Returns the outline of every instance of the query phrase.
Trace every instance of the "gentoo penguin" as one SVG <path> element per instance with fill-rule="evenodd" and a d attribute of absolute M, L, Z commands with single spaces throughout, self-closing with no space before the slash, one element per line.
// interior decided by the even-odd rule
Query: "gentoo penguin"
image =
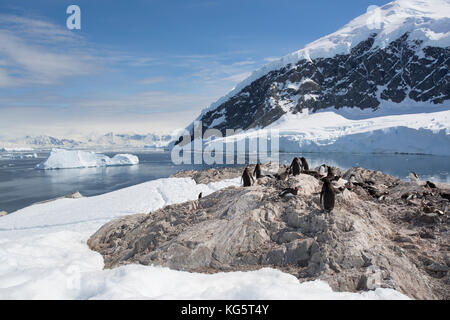
<path fill-rule="evenodd" d="M 436 184 L 432 183 L 434 182 L 426 181 L 426 185 L 425 186 L 432 189 L 436 189 L 437 188 Z"/>
<path fill-rule="evenodd" d="M 353 183 L 357 183 L 357 180 L 355 175 L 353 174 L 351 174 L 348 180 L 349 182 Z"/>
<path fill-rule="evenodd" d="M 411 182 L 418 182 L 419 180 L 419 175 L 418 177 L 417 173 L 413 172 L 410 172 L 409 177 Z"/>
<path fill-rule="evenodd" d="M 304 157 L 301 157 L 302 169 L 304 171 L 309 171 L 309 167 L 308 163 Z"/>
<path fill-rule="evenodd" d="M 289 168 L 291 173 L 295 176 L 299 175 L 301 172 L 301 167 L 300 160 L 296 157 L 295 157 L 292 162 Z"/>
<path fill-rule="evenodd" d="M 334 173 L 332 168 L 329 166 L 327 166 L 327 178 L 331 178 L 334 177 Z"/>
<path fill-rule="evenodd" d="M 198 194 L 198 199 L 201 199 L 202 197 L 202 192 L 200 192 L 199 196 Z"/>
<path fill-rule="evenodd" d="M 440 194 L 442 198 L 450 201 L 450 193 L 442 192 Z"/>
<path fill-rule="evenodd" d="M 246 167 L 242 175 L 243 185 L 244 187 L 248 187 L 251 186 L 254 181 L 254 180 L 249 171 L 248 167 Z"/>
<path fill-rule="evenodd" d="M 327 179 L 331 181 L 338 181 L 340 178 L 340 176 L 336 176 L 334 173 L 334 171 L 332 167 L 328 166 L 327 167 L 327 174 L 326 178 L 322 179 L 324 180 Z"/>
<path fill-rule="evenodd" d="M 287 188 L 281 191 L 279 194 L 280 197 L 287 197 L 294 196 L 298 194 L 299 187 L 294 187 L 296 188 Z"/>
<path fill-rule="evenodd" d="M 320 202 L 324 210 L 330 212 L 334 209 L 335 203 L 335 192 L 332 187 L 331 182 L 329 179 L 325 179 L 322 188 L 320 195 Z"/>
<path fill-rule="evenodd" d="M 328 169 L 327 165 L 323 164 L 319 167 L 319 174 L 323 176 L 327 176 L 327 169 L 328 171 L 327 167 Z"/>
<path fill-rule="evenodd" d="M 259 179 L 265 176 L 261 174 L 261 168 L 260 164 L 257 164 L 254 170 L 253 175 L 254 177 L 255 175 L 257 179 Z"/>
<path fill-rule="evenodd" d="M 285 172 L 280 174 L 275 174 L 275 178 L 279 180 L 284 181 L 288 180 L 290 171 L 290 168 L 287 168 Z"/>

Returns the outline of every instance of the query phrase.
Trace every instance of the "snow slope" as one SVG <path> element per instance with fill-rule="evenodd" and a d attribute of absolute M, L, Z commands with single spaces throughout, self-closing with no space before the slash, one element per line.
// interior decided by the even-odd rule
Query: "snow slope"
<path fill-rule="evenodd" d="M 197 120 L 201 119 L 204 114 L 216 108 L 238 93 L 244 88 L 259 78 L 272 71 L 280 69 L 289 64 L 294 64 L 303 59 L 311 60 L 317 58 L 330 58 L 340 54 L 349 54 L 353 48 L 361 42 L 369 38 L 372 34 L 376 34 L 373 48 L 384 48 L 392 41 L 409 32 L 409 40 L 422 40 L 421 49 L 428 46 L 441 47 L 450 47 L 450 0 L 396 0 L 366 13 L 356 18 L 337 31 L 307 45 L 302 49 L 287 55 L 264 66 L 254 72 L 235 87 L 226 95 L 203 110 Z"/>
<path fill-rule="evenodd" d="M 371 118 L 349 119 L 331 110 L 309 114 L 306 109 L 303 113 L 287 114 L 266 128 L 257 130 L 251 130 L 226 138 L 221 138 L 210 141 L 204 141 L 204 145 L 212 149 L 222 144 L 222 148 L 226 151 L 226 145 L 244 140 L 253 141 L 257 139 L 265 139 L 270 136 L 272 130 L 277 130 L 279 137 L 279 152 L 338 152 L 361 153 L 406 153 L 429 154 L 450 156 L 450 111 L 396 115 L 390 115 Z M 250 142 L 246 145 L 258 145 Z"/>
<path fill-rule="evenodd" d="M 93 167 L 112 166 L 131 165 L 135 165 L 139 163 L 139 160 L 137 156 L 129 154 L 118 154 L 111 158 L 105 155 L 92 152 L 76 150 L 69 150 L 53 148 L 48 158 L 43 162 L 36 166 L 37 169 L 60 169 Z"/>
<path fill-rule="evenodd" d="M 300 284 L 295 277 L 272 269 L 263 269 L 251 272 L 220 273 L 211 275 L 176 271 L 160 267 L 136 265 L 129 265 L 110 270 L 103 270 L 103 260 L 100 254 L 88 249 L 86 242 L 91 235 L 107 221 L 125 215 L 153 211 L 166 205 L 196 199 L 200 192 L 206 195 L 225 187 L 239 184 L 239 179 L 225 180 L 205 185 L 197 184 L 190 178 L 171 178 L 156 180 L 95 197 L 75 199 L 63 199 L 31 206 L 0 218 L 0 299 L 407 299 L 407 297 L 391 289 L 378 289 L 374 291 L 362 293 L 335 293 L 325 282 L 317 281 Z"/>

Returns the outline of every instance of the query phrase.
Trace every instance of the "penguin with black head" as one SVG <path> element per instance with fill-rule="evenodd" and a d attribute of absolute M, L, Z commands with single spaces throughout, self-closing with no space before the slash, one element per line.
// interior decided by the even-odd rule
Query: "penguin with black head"
<path fill-rule="evenodd" d="M 308 163 L 304 157 L 301 157 L 302 169 L 304 171 L 309 171 L 309 165 Z"/>
<path fill-rule="evenodd" d="M 261 167 L 259 163 L 258 164 L 257 163 L 253 172 L 253 176 L 257 177 L 255 178 L 258 179 L 262 178 L 265 176 L 263 175 L 262 175 L 261 171 Z"/>
<path fill-rule="evenodd" d="M 241 178 L 242 178 L 244 188 L 245 187 L 251 187 L 254 182 L 254 180 L 247 166 L 244 170 L 244 171 Z"/>
<path fill-rule="evenodd" d="M 335 192 L 331 183 L 331 180 L 327 178 L 323 179 L 323 184 L 322 189 L 320 195 L 320 202 L 322 207 L 324 211 L 329 213 L 334 209 L 335 205 Z"/>
<path fill-rule="evenodd" d="M 328 171 L 327 167 L 328 168 L 326 164 L 322 164 L 319 168 L 319 174 L 322 176 L 326 176 L 327 174 L 327 169 Z"/>
<path fill-rule="evenodd" d="M 279 194 L 279 196 L 283 198 L 284 197 L 290 197 L 298 195 L 299 187 L 294 187 L 296 188 L 286 188 L 282 190 Z"/>
<path fill-rule="evenodd" d="M 296 157 L 295 157 L 292 162 L 289 168 L 290 171 L 289 172 L 293 174 L 295 176 L 299 175 L 301 172 L 301 167 L 300 160 Z"/>

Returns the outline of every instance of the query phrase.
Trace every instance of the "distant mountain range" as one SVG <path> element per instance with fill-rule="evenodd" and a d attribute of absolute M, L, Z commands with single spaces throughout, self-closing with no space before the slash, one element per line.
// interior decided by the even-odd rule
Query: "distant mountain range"
<path fill-rule="evenodd" d="M 0 149 L 3 147 L 9 150 L 20 148 L 45 149 L 57 147 L 70 149 L 73 148 L 163 148 L 167 146 L 171 140 L 171 135 L 160 135 L 151 133 L 147 134 L 120 134 L 111 132 L 103 135 L 96 135 L 92 134 L 88 136 L 74 139 L 62 138 L 56 138 L 48 135 L 30 136 L 2 141 L 0 139 Z"/>

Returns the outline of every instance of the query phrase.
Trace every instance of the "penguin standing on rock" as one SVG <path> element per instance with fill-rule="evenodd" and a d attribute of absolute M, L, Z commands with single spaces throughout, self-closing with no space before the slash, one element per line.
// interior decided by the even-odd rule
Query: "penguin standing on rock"
<path fill-rule="evenodd" d="M 249 171 L 248 167 L 246 167 L 242 175 L 243 186 L 246 187 L 251 187 L 254 182 L 254 180 L 252 176 Z"/>
<path fill-rule="evenodd" d="M 292 162 L 289 168 L 290 170 L 289 172 L 293 174 L 295 176 L 299 175 L 301 172 L 301 167 L 300 160 L 296 157 L 295 157 Z"/>
<path fill-rule="evenodd" d="M 264 177 L 261 172 L 261 168 L 260 164 L 257 164 L 254 170 L 253 175 L 254 176 L 256 176 L 256 179 L 259 179 Z"/>
<path fill-rule="evenodd" d="M 304 171 L 309 171 L 309 165 L 308 163 L 304 157 L 301 157 L 302 169 Z"/>
<path fill-rule="evenodd" d="M 198 194 L 198 199 L 201 199 L 202 197 L 202 192 L 200 192 L 199 196 Z"/>
<path fill-rule="evenodd" d="M 338 181 L 340 178 L 340 176 L 336 176 L 334 173 L 334 171 L 332 167 L 328 166 L 327 167 L 327 175 L 323 180 L 327 179 L 331 181 Z"/>
<path fill-rule="evenodd" d="M 322 206 L 322 207 L 325 211 L 330 212 L 334 209 L 335 203 L 335 191 L 334 191 L 330 180 L 325 178 L 320 195 L 320 202 Z"/>
<path fill-rule="evenodd" d="M 319 174 L 322 176 L 327 176 L 327 165 L 323 164 L 319 167 Z"/>
<path fill-rule="evenodd" d="M 436 184 L 430 181 L 426 181 L 426 182 L 425 186 L 432 189 L 437 189 L 437 188 Z"/>

